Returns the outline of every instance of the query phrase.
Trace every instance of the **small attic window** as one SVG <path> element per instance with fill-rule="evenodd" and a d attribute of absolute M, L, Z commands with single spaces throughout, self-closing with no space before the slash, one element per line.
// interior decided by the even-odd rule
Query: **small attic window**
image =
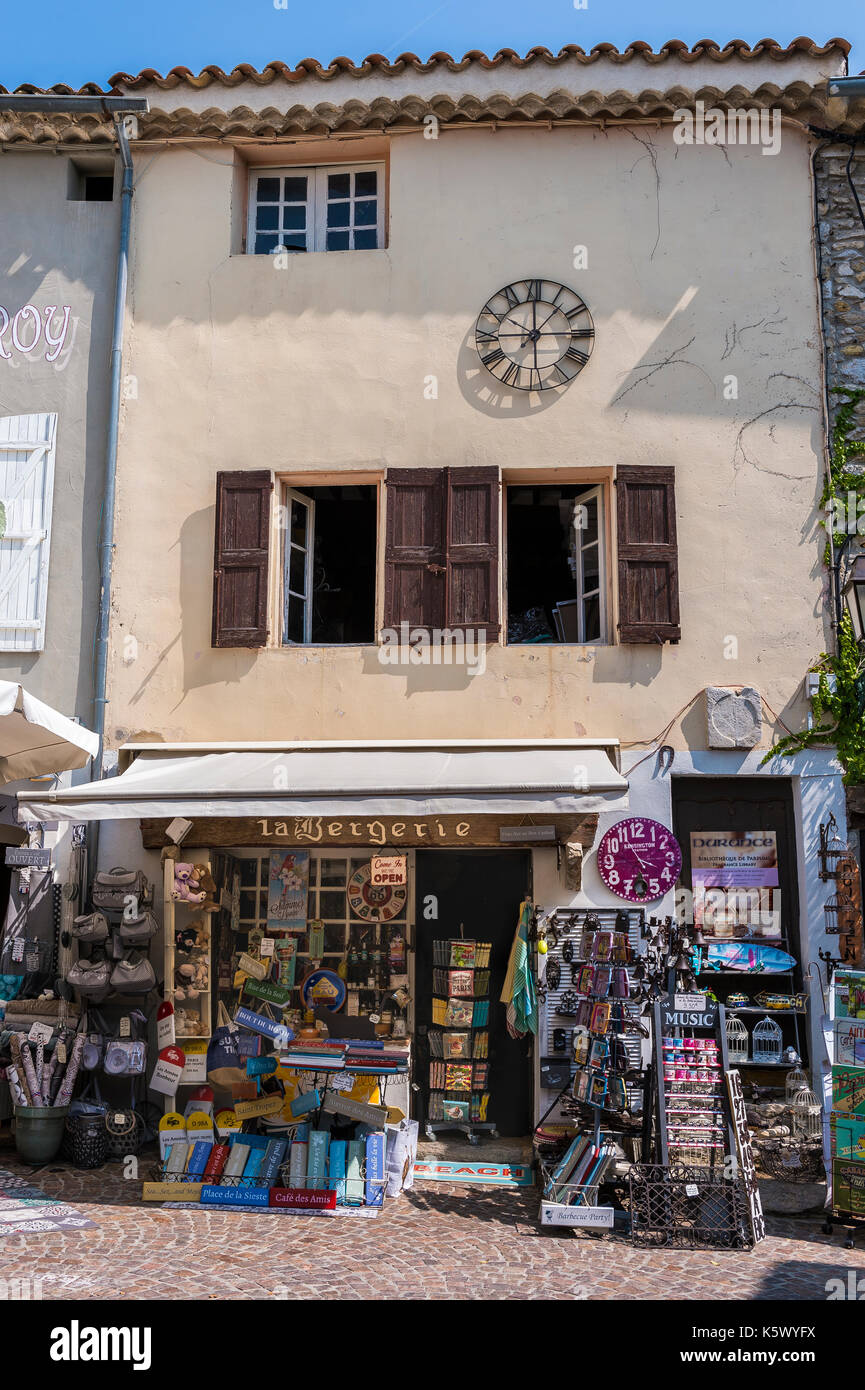
<path fill-rule="evenodd" d="M 69 160 L 68 172 L 67 200 L 90 202 L 112 202 L 114 198 L 114 159 L 86 160 Z"/>

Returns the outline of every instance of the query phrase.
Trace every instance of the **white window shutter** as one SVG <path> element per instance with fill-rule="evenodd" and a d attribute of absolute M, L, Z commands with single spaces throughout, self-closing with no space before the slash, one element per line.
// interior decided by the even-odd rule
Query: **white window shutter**
<path fill-rule="evenodd" d="M 54 477 L 57 413 L 35 413 L 26 415 L 0 417 L 0 497 L 6 508 L 6 530 L 0 542 L 0 651 L 38 651 L 44 649 Z"/>

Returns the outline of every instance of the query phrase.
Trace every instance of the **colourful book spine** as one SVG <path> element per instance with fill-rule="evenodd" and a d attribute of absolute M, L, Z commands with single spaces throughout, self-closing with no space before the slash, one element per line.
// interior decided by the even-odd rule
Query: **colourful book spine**
<path fill-rule="evenodd" d="M 266 1150 L 256 1146 L 251 1151 L 243 1170 L 243 1185 L 254 1185 L 260 1173 L 264 1161 Z"/>
<path fill-rule="evenodd" d="M 269 1141 L 261 1172 L 262 1181 L 269 1187 L 275 1184 L 279 1176 L 279 1170 L 284 1158 L 287 1147 L 287 1141 L 283 1138 L 276 1138 Z"/>
<path fill-rule="evenodd" d="M 187 1164 L 186 1173 L 190 1181 L 200 1180 L 204 1172 L 214 1144 L 200 1139 L 194 1143 Z"/>
<path fill-rule="evenodd" d="M 329 1149 L 329 1189 L 337 1191 L 337 1204 L 344 1204 L 345 1199 L 347 1149 L 347 1142 L 343 1140 L 331 1141 Z"/>
<path fill-rule="evenodd" d="M 231 1145 L 229 1155 L 224 1170 L 224 1178 L 231 1181 L 229 1185 L 238 1185 L 251 1150 L 247 1143 L 236 1142 Z"/>
<path fill-rule="evenodd" d="M 374 1132 L 366 1136 L 366 1171 L 365 1204 L 369 1206 L 382 1206 L 383 1202 L 385 1170 L 386 1140 L 384 1133 Z"/>
<path fill-rule="evenodd" d="M 191 1146 L 185 1141 L 171 1143 L 169 1150 L 165 1170 L 166 1174 L 178 1175 L 184 1173 Z"/>
<path fill-rule="evenodd" d="M 307 1170 L 307 1186 L 312 1189 L 323 1189 L 326 1185 L 327 1154 L 329 1139 L 329 1134 L 325 1131 L 313 1131 L 310 1135 Z"/>
<path fill-rule="evenodd" d="M 362 1176 L 362 1163 L 365 1151 L 365 1146 L 363 1141 L 349 1141 L 348 1149 L 345 1193 L 345 1204 L 359 1204 L 363 1202 L 364 1188 Z"/>
<path fill-rule="evenodd" d="M 290 1156 L 290 1168 L 289 1185 L 293 1188 L 302 1188 L 306 1180 L 307 1156 L 308 1144 L 295 1142 L 291 1143 Z"/>
<path fill-rule="evenodd" d="M 223 1144 L 215 1144 L 212 1149 L 204 1173 L 205 1179 L 212 1183 L 218 1182 L 227 1161 L 230 1151 L 229 1145 Z"/>

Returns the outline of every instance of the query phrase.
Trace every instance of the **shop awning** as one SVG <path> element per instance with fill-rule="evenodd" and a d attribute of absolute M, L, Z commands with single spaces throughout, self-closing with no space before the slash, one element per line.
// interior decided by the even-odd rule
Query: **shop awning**
<path fill-rule="evenodd" d="M 0 681 L 0 783 L 10 783 L 21 779 L 59 773 L 83 767 L 98 752 L 99 742 L 98 736 L 29 694 L 16 682 Z"/>
<path fill-rule="evenodd" d="M 251 745 L 207 751 L 200 745 L 132 745 L 125 752 L 137 754 L 128 769 L 114 778 L 56 791 L 19 793 L 19 818 L 85 821 L 120 818 L 313 816 L 358 814 L 399 815 L 577 813 L 627 809 L 627 783 L 612 762 L 617 742 L 572 741 L 535 743 L 512 740 L 493 743 L 456 742 L 436 743 Z"/>

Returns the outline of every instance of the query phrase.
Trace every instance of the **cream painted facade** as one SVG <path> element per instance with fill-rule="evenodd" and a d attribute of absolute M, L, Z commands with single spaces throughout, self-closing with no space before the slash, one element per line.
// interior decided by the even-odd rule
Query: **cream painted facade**
<path fill-rule="evenodd" d="M 821 356 L 814 271 L 808 137 L 785 120 L 780 152 L 770 157 L 757 145 L 679 146 L 668 122 L 614 126 L 525 124 L 519 129 L 458 129 L 277 144 L 138 143 L 125 404 L 120 448 L 107 745 L 142 734 L 166 741 L 589 736 L 651 741 L 684 708 L 666 741 L 694 751 L 707 747 L 701 692 L 706 685 L 755 685 L 789 728 L 803 725 L 803 673 L 827 643 L 820 596 Z M 216 472 L 265 468 L 297 483 L 373 481 L 382 493 L 387 468 L 498 465 L 505 483 L 532 478 L 606 483 L 608 645 L 491 646 L 484 673 L 471 677 L 459 668 L 382 666 L 375 647 L 280 647 L 277 567 L 274 563 L 270 646 L 262 651 L 210 647 Z M 387 248 L 274 259 L 242 253 L 248 165 L 370 161 L 387 163 Z M 483 369 L 474 346 L 474 322 L 487 297 L 508 282 L 537 274 L 573 287 L 591 308 L 597 334 L 591 361 L 568 389 L 531 395 L 505 389 Z M 682 639 L 678 645 L 617 645 L 614 478 L 622 462 L 675 467 Z M 340 77 L 290 90 L 244 86 L 152 94 L 154 107 L 234 110 L 357 98 L 357 81 Z M 495 83 L 528 90 L 526 75 L 469 71 L 448 77 L 452 97 Z M 547 74 L 550 89 L 623 85 L 623 70 L 598 64 L 590 74 Z M 819 81 L 829 60 L 801 55 L 782 64 L 784 81 Z M 367 79 L 362 98 L 402 96 L 416 77 Z M 699 72 L 666 62 L 664 82 L 698 85 Z M 745 64 L 752 90 L 780 65 Z M 626 74 L 631 91 L 650 85 L 635 59 Z M 767 716 L 764 741 L 783 731 Z"/>

